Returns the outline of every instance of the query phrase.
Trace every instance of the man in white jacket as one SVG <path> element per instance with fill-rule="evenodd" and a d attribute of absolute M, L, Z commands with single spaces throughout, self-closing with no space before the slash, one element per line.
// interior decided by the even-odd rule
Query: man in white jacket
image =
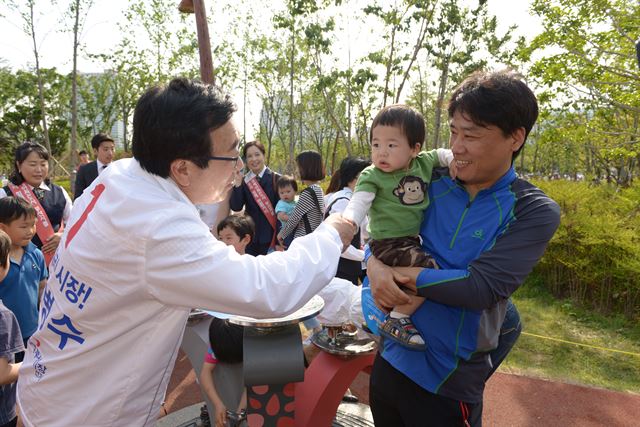
<path fill-rule="evenodd" d="M 50 277 L 41 301 L 39 327 L 28 344 L 18 386 L 18 403 L 25 426 L 153 426 L 172 370 L 191 306 L 255 317 L 278 317 L 297 310 L 333 278 L 341 251 L 355 231 L 351 224 L 339 216 L 330 217 L 312 234 L 294 241 L 289 250 L 259 257 L 242 256 L 212 236 L 193 204 L 217 202 L 226 196 L 242 163 L 238 156 L 238 134 L 231 120 L 235 107 L 230 98 L 215 87 L 183 79 L 174 79 L 168 86 L 151 88 L 139 99 L 134 115 L 133 158 L 113 163 L 85 192 L 89 194 L 76 204 L 56 254 L 50 266 Z"/>

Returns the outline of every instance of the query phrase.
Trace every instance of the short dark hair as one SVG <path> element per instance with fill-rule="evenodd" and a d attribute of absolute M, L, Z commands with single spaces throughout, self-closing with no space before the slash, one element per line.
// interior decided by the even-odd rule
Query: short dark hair
<path fill-rule="evenodd" d="M 8 196 L 0 199 L 0 223 L 7 225 L 14 221 L 23 217 L 35 217 L 36 213 L 34 207 L 27 201 L 20 197 Z"/>
<path fill-rule="evenodd" d="M 250 216 L 242 214 L 233 214 L 235 215 L 230 215 L 223 219 L 217 226 L 217 232 L 219 233 L 225 228 L 230 227 L 241 239 L 245 237 L 243 236 L 249 235 L 251 240 L 253 240 L 255 235 L 255 224 L 253 220 Z"/>
<path fill-rule="evenodd" d="M 384 107 L 375 117 L 372 123 L 370 131 L 370 143 L 373 138 L 373 129 L 377 126 L 390 126 L 399 127 L 405 135 L 411 148 L 415 147 L 419 143 L 424 147 L 425 135 L 425 128 L 424 117 L 416 110 L 406 105 L 400 104 L 395 104 Z"/>
<path fill-rule="evenodd" d="M 282 175 L 278 180 L 276 185 L 278 190 L 279 189 L 285 188 L 290 185 L 293 189 L 293 190 L 297 192 L 298 191 L 298 187 L 297 182 L 292 176 L 288 175 Z"/>
<path fill-rule="evenodd" d="M 98 150 L 100 146 L 101 143 L 105 141 L 115 142 L 113 138 L 109 135 L 105 133 L 99 133 L 95 135 L 94 135 L 92 139 L 91 140 L 91 145 L 93 149 Z"/>
<path fill-rule="evenodd" d="M 13 166 L 13 170 L 9 178 L 12 183 L 16 185 L 20 185 L 24 182 L 24 178 L 18 170 L 18 164 L 23 163 L 28 156 L 33 152 L 37 153 L 41 159 L 49 161 L 50 155 L 46 148 L 42 145 L 38 143 L 29 141 L 18 146 L 15 151 Z M 44 182 L 49 182 L 48 177 Z"/>
<path fill-rule="evenodd" d="M 6 266 L 9 255 L 11 250 L 12 244 L 11 240 L 7 234 L 4 231 L 0 230 L 0 267 L 4 268 Z"/>
<path fill-rule="evenodd" d="M 82 150 L 77 154 L 80 156 L 84 155 L 88 155 L 88 152 L 84 150 Z"/>
<path fill-rule="evenodd" d="M 297 154 L 296 161 L 301 179 L 308 181 L 319 181 L 325 178 L 325 172 L 322 160 L 322 156 L 319 152 L 311 150 L 307 150 Z"/>
<path fill-rule="evenodd" d="M 492 72 L 480 71 L 475 72 L 468 77 L 455 89 L 450 98 L 448 109 L 449 118 L 453 117 L 456 112 L 463 114 L 476 124 L 485 127 L 491 125 L 498 127 L 502 132 L 504 136 L 509 136 L 522 126 L 525 130 L 525 141 L 537 119 L 539 110 L 535 95 L 523 80 L 523 75 L 509 69 Z M 523 143 L 519 150 L 513 153 L 512 160 L 517 157 L 524 145 Z"/>
<path fill-rule="evenodd" d="M 184 78 L 175 78 L 166 86 L 155 86 L 146 91 L 139 100 L 134 111 L 132 149 L 134 158 L 139 161 L 143 169 L 151 173 L 165 178 L 169 176 L 170 166 L 173 161 L 179 159 L 189 160 L 202 169 L 208 168 L 211 154 L 211 143 L 210 132 L 223 126 L 229 121 L 236 110 L 236 106 L 228 95 L 215 86 Z"/>
<path fill-rule="evenodd" d="M 210 346 L 217 360 L 224 363 L 241 363 L 243 360 L 243 335 L 244 329 L 242 326 L 233 324 L 227 320 L 213 317 L 210 324 L 209 331 L 209 336 Z"/>
<path fill-rule="evenodd" d="M 255 141 L 246 142 L 242 148 L 242 158 L 246 158 L 248 148 L 253 147 L 255 147 L 261 151 L 264 156 L 266 154 L 266 150 L 264 146 L 260 141 L 254 140 Z"/>
<path fill-rule="evenodd" d="M 339 171 L 340 181 L 340 188 L 344 188 L 352 181 L 357 178 L 360 173 L 367 167 L 371 164 L 370 160 L 359 157 L 346 157 L 341 163 Z"/>

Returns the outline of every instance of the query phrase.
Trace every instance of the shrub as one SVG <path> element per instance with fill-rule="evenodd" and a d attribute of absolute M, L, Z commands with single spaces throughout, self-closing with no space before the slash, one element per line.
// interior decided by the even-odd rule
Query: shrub
<path fill-rule="evenodd" d="M 640 314 L 640 188 L 637 186 L 622 190 L 611 186 L 590 186 L 586 183 L 566 181 L 547 181 L 535 183 L 560 205 L 562 212 L 561 224 L 535 271 L 556 296 L 570 297 L 581 303 L 592 307 L 602 312 L 617 311 L 634 318 Z"/>

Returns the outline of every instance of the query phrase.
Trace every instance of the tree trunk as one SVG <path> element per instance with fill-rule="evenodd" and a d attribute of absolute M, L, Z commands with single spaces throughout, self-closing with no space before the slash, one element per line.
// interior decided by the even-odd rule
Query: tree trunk
<path fill-rule="evenodd" d="M 295 48 L 295 35 L 294 24 L 292 24 L 291 33 L 291 47 L 290 70 L 290 97 L 289 132 L 289 150 L 287 164 L 287 173 L 292 174 L 294 170 L 294 164 L 293 166 L 295 144 L 294 143 L 294 119 L 293 115 L 294 103 L 294 70 Z"/>
<path fill-rule="evenodd" d="M 448 80 L 449 66 L 449 56 L 445 56 L 444 60 L 441 73 L 440 84 L 436 105 L 435 113 L 434 128 L 434 141 L 433 148 L 436 149 L 440 147 L 440 131 L 444 98 L 446 91 L 447 84 Z"/>
<path fill-rule="evenodd" d="M 30 21 L 29 23 L 33 45 L 33 50 L 35 59 L 37 80 L 38 82 L 38 88 L 40 104 L 42 115 L 43 130 L 45 146 L 51 157 L 53 156 L 49 137 L 46 114 L 46 108 L 44 98 L 44 90 L 41 72 L 39 64 L 39 55 L 36 40 L 34 16 L 34 5 L 33 1 L 29 1 L 30 13 Z M 53 172 L 53 160 L 49 159 L 49 167 Z"/>
<path fill-rule="evenodd" d="M 71 113 L 72 117 L 71 131 L 70 154 L 70 170 L 75 171 L 78 157 L 77 148 L 77 132 L 78 122 L 77 99 L 77 56 L 78 40 L 79 24 L 80 0 L 75 0 L 75 18 L 73 31 L 74 35 L 73 48 L 73 59 L 72 82 L 72 100 L 71 98 L 72 109 Z"/>
<path fill-rule="evenodd" d="M 428 23 L 430 23 L 433 17 L 437 3 L 437 1 L 434 1 L 433 6 L 428 17 L 426 10 L 421 22 L 421 26 L 413 53 L 409 63 L 406 68 L 401 82 L 398 88 L 396 95 L 395 102 L 399 103 L 401 93 L 406 82 L 408 78 L 412 67 L 417 57 L 419 52 L 422 48 L 425 38 L 428 32 Z"/>
<path fill-rule="evenodd" d="M 395 38 L 396 26 L 393 26 L 392 30 L 389 57 L 387 62 L 385 78 L 385 84 L 383 96 L 383 109 L 386 105 L 389 87 L 389 83 L 391 72 L 391 68 L 393 60 L 394 51 L 395 45 Z"/>

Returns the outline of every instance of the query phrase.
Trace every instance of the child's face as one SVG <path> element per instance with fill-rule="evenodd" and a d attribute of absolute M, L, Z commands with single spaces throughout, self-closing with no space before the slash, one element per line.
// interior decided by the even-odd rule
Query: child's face
<path fill-rule="evenodd" d="M 246 246 L 250 243 L 250 236 L 246 235 L 242 239 L 231 227 L 224 227 L 219 233 L 219 239 L 227 245 L 232 246 L 239 254 L 244 255 L 246 250 Z"/>
<path fill-rule="evenodd" d="M 394 126 L 387 126 L 377 125 L 372 132 L 372 159 L 374 166 L 385 172 L 392 172 L 404 169 L 408 167 L 412 159 L 416 157 L 421 148 L 420 142 L 411 149 L 409 142 L 405 134 L 400 127 Z"/>
<path fill-rule="evenodd" d="M 36 233 L 36 220 L 35 216 L 23 216 L 12 221 L 8 224 L 0 224 L 0 228 L 8 235 L 12 242 L 12 246 L 23 247 L 27 245 Z"/>
<path fill-rule="evenodd" d="M 296 192 L 295 191 L 291 185 L 289 185 L 278 189 L 279 198 L 284 201 L 289 202 L 293 201 L 295 197 Z"/>

